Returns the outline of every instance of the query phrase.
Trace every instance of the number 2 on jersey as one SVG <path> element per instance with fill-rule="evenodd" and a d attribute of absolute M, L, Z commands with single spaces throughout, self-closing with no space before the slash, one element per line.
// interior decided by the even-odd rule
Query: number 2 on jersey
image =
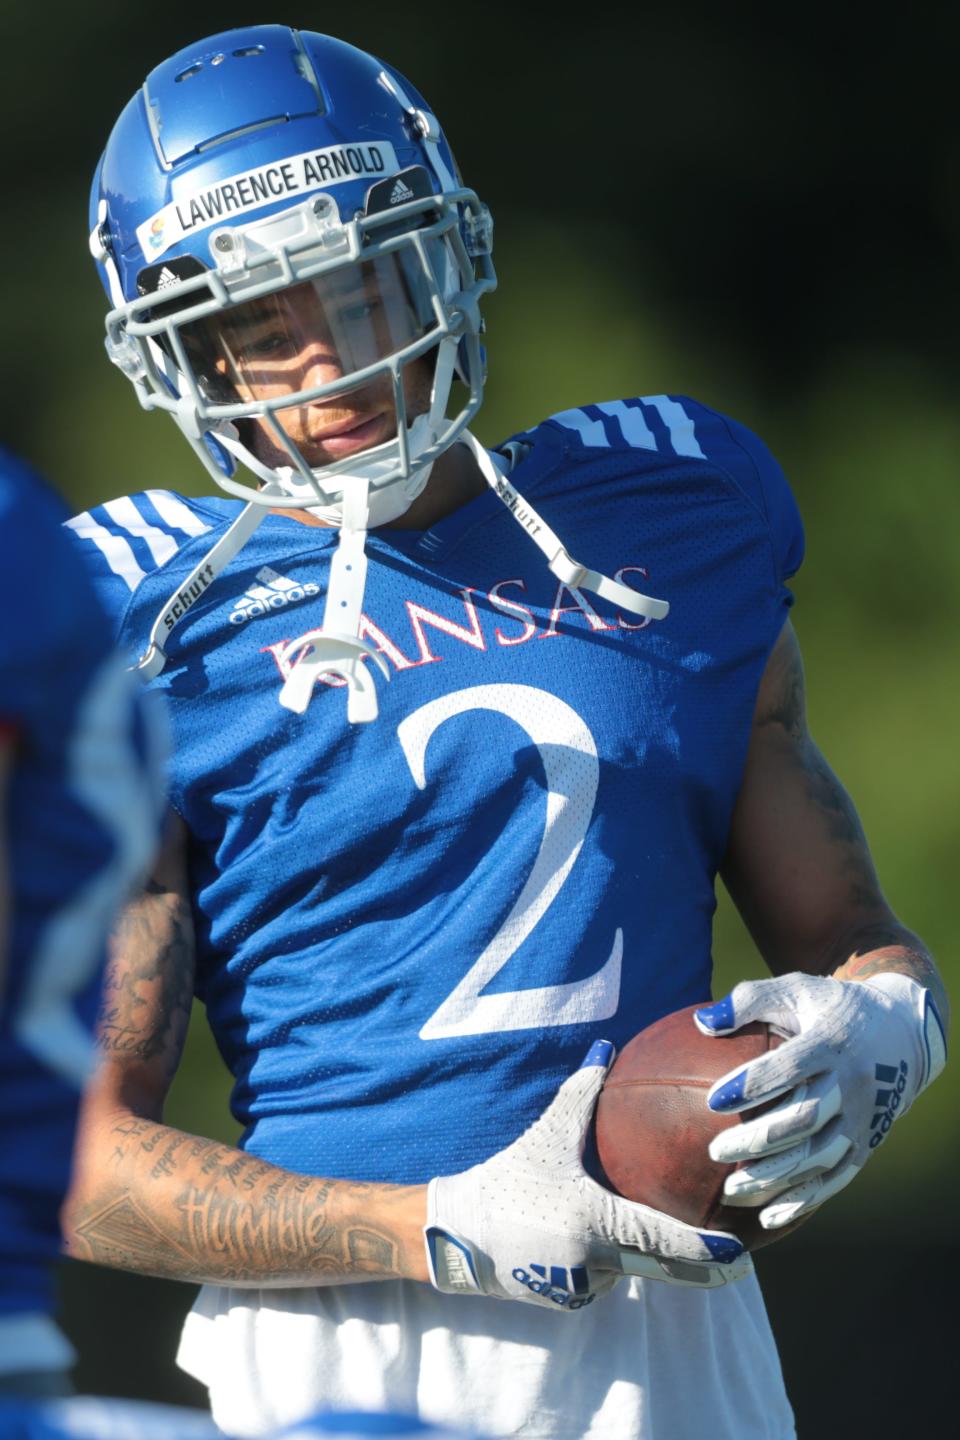
<path fill-rule="evenodd" d="M 490 994 L 481 993 L 534 929 L 565 883 L 577 859 L 593 814 L 599 778 L 599 760 L 591 732 L 573 709 L 557 697 L 538 688 L 514 684 L 492 684 L 468 688 L 429 702 L 406 718 L 398 728 L 398 738 L 417 788 L 426 789 L 426 752 L 433 733 L 446 720 L 472 710 L 489 710 L 509 718 L 522 728 L 537 747 L 544 768 L 548 790 L 545 825 L 533 867 L 518 898 L 489 944 L 420 1030 L 420 1039 L 429 1040 L 501 1031 L 595 1022 L 613 1017 L 619 1002 L 623 941 L 621 928 L 616 930 L 609 958 L 596 973 L 579 981 Z"/>

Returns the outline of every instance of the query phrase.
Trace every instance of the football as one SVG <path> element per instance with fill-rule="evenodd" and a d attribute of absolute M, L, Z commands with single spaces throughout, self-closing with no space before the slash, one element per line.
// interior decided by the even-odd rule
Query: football
<path fill-rule="evenodd" d="M 617 1056 L 600 1095 L 596 1112 L 596 1146 L 605 1184 L 624 1197 L 651 1206 L 698 1228 L 725 1230 L 737 1235 L 748 1249 L 756 1249 L 781 1237 L 795 1226 L 767 1232 L 759 1223 L 757 1209 L 725 1205 L 722 1192 L 725 1177 L 737 1166 L 712 1161 L 706 1148 L 715 1134 L 741 1122 L 741 1116 L 715 1114 L 706 1104 L 707 1091 L 719 1077 L 780 1044 L 782 1039 L 764 1023 L 750 1023 L 729 1037 L 714 1038 L 701 1034 L 693 1020 L 694 1005 L 665 1016 L 635 1036 Z M 750 1119 L 763 1107 L 754 1107 L 742 1117 Z"/>

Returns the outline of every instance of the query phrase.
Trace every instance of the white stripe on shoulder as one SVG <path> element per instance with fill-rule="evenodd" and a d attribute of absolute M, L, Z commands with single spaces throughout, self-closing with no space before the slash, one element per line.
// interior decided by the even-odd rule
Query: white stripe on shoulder
<path fill-rule="evenodd" d="M 657 411 L 669 431 L 669 440 L 678 455 L 707 459 L 696 438 L 694 423 L 681 404 L 665 395 L 642 396 L 642 403 L 649 405 Z"/>
<path fill-rule="evenodd" d="M 146 520 L 136 506 L 131 498 L 124 497 L 104 503 L 102 509 L 112 520 L 133 535 L 145 541 L 156 564 L 160 567 L 173 556 L 179 547 L 179 541 Z"/>
<path fill-rule="evenodd" d="M 591 419 L 582 409 L 571 409 L 552 416 L 553 420 L 559 424 L 578 433 L 586 446 L 611 448 L 602 421 Z"/>
<path fill-rule="evenodd" d="M 163 490 L 149 490 L 144 493 L 152 502 L 157 512 L 169 526 L 182 530 L 193 537 L 207 532 L 212 527 L 201 520 L 184 501 L 171 492 Z"/>
<path fill-rule="evenodd" d="M 139 565 L 129 542 L 117 536 L 95 521 L 89 512 L 84 512 L 66 522 L 67 527 L 72 529 L 78 538 L 91 541 L 104 555 L 111 570 L 125 581 L 132 592 L 146 577 L 146 573 Z"/>
<path fill-rule="evenodd" d="M 646 421 L 640 408 L 636 406 L 627 406 L 622 400 L 599 404 L 597 408 L 617 421 L 626 442 L 633 447 L 657 450 L 656 440 Z"/>

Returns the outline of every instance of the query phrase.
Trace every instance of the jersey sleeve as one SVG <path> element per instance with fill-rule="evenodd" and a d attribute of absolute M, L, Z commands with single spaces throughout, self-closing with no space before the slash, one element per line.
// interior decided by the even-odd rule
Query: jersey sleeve
<path fill-rule="evenodd" d="M 805 546 L 804 530 L 799 508 L 784 471 L 763 440 L 738 421 L 725 419 L 732 441 L 742 451 L 742 458 L 731 467 L 746 491 L 752 492 L 765 513 L 772 541 L 779 579 L 782 584 L 796 574 L 803 561 Z"/>
<path fill-rule="evenodd" d="M 672 408 L 676 433 L 686 437 L 686 454 L 711 462 L 726 472 L 735 485 L 764 518 L 772 547 L 776 579 L 782 586 L 800 569 L 804 554 L 804 531 L 799 509 L 784 471 L 763 440 L 743 424 L 688 397 L 665 397 L 657 397 L 662 414 L 669 415 Z M 688 422 L 689 430 L 683 431 L 679 419 L 680 415 Z"/>
<path fill-rule="evenodd" d="M 761 515 L 770 536 L 777 584 L 783 585 L 801 567 L 804 550 L 804 536 L 800 513 L 783 470 L 762 440 L 744 425 L 687 396 L 659 394 L 584 406 L 551 416 L 546 425 L 562 432 L 567 443 L 595 453 L 629 447 L 662 464 L 707 463 L 724 472 L 737 490 Z M 532 432 L 513 438 L 522 443 Z"/>

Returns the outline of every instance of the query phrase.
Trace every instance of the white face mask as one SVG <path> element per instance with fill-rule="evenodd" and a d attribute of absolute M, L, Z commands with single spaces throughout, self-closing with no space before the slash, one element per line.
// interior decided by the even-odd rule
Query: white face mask
<path fill-rule="evenodd" d="M 209 246 L 215 269 L 175 258 L 147 271 L 147 293 L 109 314 L 107 350 L 133 381 L 145 407 L 168 410 L 219 487 L 252 503 L 306 505 L 338 524 L 344 491 L 360 478 L 368 482 L 371 523 L 382 524 L 403 514 L 425 485 L 431 463 L 457 439 L 480 407 L 484 376 L 479 298 L 495 285 L 486 212 L 470 191 L 415 198 L 390 210 L 341 223 L 335 204 L 324 195 L 252 224 L 211 232 Z M 453 378 L 461 379 L 466 394 L 454 401 Z M 236 461 L 251 473 L 253 484 L 236 476 Z"/>

